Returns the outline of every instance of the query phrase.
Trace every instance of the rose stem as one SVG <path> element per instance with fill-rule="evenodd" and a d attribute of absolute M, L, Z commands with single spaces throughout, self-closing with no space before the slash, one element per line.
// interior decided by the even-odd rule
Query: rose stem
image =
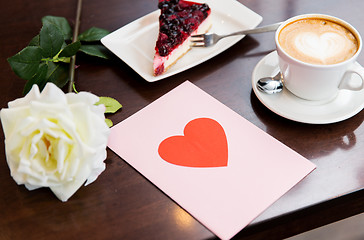
<path fill-rule="evenodd" d="M 80 22 L 81 11 L 82 5 L 82 0 L 78 0 L 76 18 L 75 27 L 73 37 L 73 41 L 71 42 L 76 42 L 78 37 Z M 72 92 L 73 90 L 74 79 L 75 65 L 76 59 L 76 55 L 74 55 L 71 57 L 70 64 L 69 77 L 70 77 L 68 89 L 68 92 Z"/>

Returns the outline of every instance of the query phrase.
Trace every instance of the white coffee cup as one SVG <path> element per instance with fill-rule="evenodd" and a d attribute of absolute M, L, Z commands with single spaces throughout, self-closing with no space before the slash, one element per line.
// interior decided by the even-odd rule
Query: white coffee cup
<path fill-rule="evenodd" d="M 345 89 L 354 91 L 358 91 L 364 89 L 364 68 L 359 65 L 356 60 L 362 49 L 362 40 L 360 35 L 356 29 L 348 23 L 338 18 L 332 16 L 320 14 L 304 14 L 286 20 L 277 30 L 275 36 L 275 40 L 278 56 L 280 69 L 284 79 L 284 86 L 295 95 L 306 100 L 321 101 L 333 100 L 341 89 Z M 354 35 L 357 41 L 357 49 L 354 55 L 348 59 L 338 63 L 324 65 L 315 63 L 310 63 L 293 57 L 284 50 L 279 41 L 279 37 L 282 30 L 287 26 L 302 19 L 314 19 L 325 20 L 336 23 L 344 27 Z M 351 74 L 357 74 L 361 77 L 361 82 L 353 82 L 352 79 Z"/>

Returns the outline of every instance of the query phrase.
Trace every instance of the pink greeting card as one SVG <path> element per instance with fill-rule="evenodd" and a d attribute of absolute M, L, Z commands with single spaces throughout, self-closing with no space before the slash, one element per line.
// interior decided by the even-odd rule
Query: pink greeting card
<path fill-rule="evenodd" d="M 187 81 L 182 84 L 133 115 L 112 128 L 108 146 L 115 152 L 220 238 L 229 239 L 251 222 L 255 218 L 308 174 L 315 168 L 313 164 L 242 117 L 191 83 Z"/>

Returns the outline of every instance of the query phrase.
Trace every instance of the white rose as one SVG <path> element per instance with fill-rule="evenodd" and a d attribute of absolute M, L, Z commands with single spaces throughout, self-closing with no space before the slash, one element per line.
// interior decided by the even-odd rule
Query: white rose
<path fill-rule="evenodd" d="M 48 83 L 41 94 L 37 85 L 33 86 L 30 92 L 24 97 L 8 103 L 8 108 L 1 110 L 0 115 L 5 137 L 5 146 L 7 162 L 10 169 L 11 175 L 18 184 L 25 184 L 27 189 L 31 190 L 41 187 L 49 187 L 61 201 L 67 201 L 81 186 L 86 181 L 86 185 L 92 183 L 105 168 L 106 148 L 109 132 L 109 128 L 105 122 L 104 112 L 106 108 L 102 105 L 94 105 L 100 98 L 88 92 L 72 93 L 64 94 L 62 90 L 52 83 Z"/>

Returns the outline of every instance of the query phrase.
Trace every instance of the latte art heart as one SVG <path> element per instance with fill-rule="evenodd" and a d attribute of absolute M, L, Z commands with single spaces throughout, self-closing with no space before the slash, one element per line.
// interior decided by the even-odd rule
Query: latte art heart
<path fill-rule="evenodd" d="M 332 58 L 340 57 L 346 50 L 349 47 L 344 37 L 336 33 L 331 32 L 327 32 L 320 35 L 310 32 L 302 32 L 297 35 L 295 40 L 294 45 L 297 51 L 299 51 L 302 55 L 306 55 L 308 57 L 315 58 L 323 64 L 330 62 Z"/>
<path fill-rule="evenodd" d="M 325 65 L 335 64 L 346 61 L 346 60 L 351 58 L 358 50 L 358 41 L 352 32 L 342 25 L 336 22 L 325 19 L 308 18 L 306 19 L 302 19 L 288 24 L 280 31 L 278 39 L 280 45 L 285 52 L 292 57 L 301 61 L 312 64 Z"/>

